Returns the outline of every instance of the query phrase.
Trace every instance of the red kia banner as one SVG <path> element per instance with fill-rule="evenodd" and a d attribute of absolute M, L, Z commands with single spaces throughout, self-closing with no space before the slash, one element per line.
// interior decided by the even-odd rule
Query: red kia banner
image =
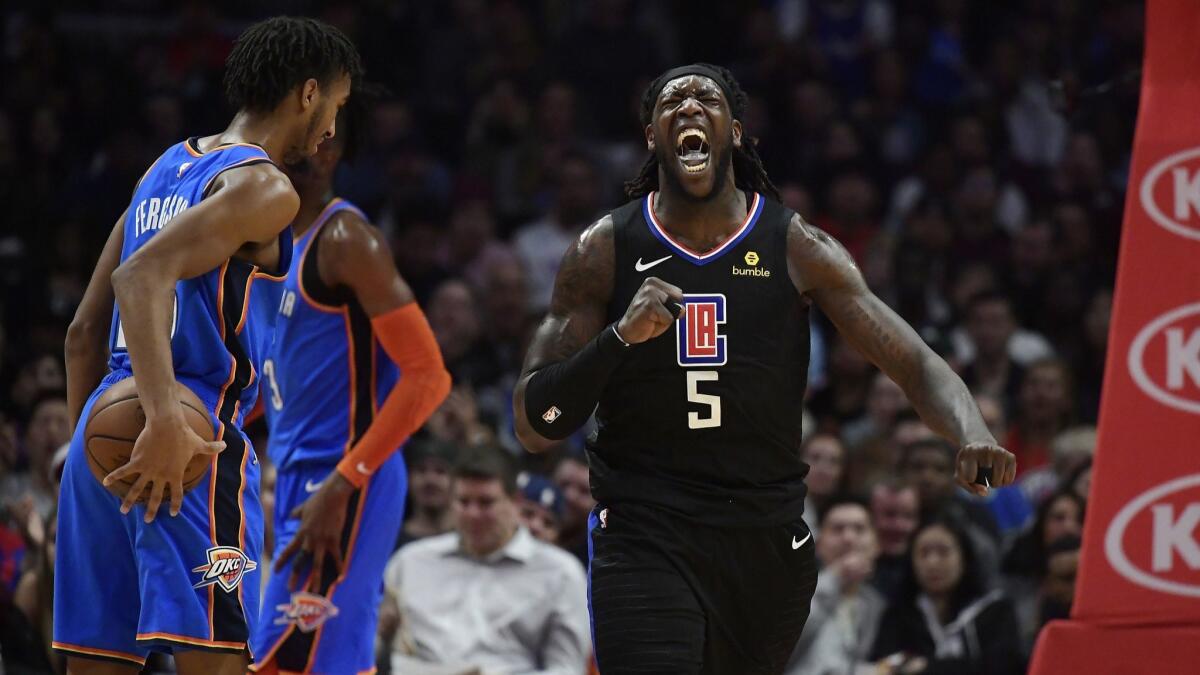
<path fill-rule="evenodd" d="M 1040 675 L 1063 673 L 1198 673 L 1196 650 L 1200 642 L 1200 446 L 1200 4 L 1193 0 L 1148 0 L 1141 98 L 1128 186 L 1100 420 L 1099 438 L 1089 500 L 1080 573 L 1071 621 L 1050 624 L 1039 639 L 1031 671 Z"/>

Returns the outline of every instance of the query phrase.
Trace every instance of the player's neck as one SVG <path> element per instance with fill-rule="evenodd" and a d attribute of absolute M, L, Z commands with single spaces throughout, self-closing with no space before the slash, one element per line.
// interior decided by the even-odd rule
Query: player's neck
<path fill-rule="evenodd" d="M 745 219 L 748 206 L 744 193 L 736 187 L 731 174 L 718 193 L 703 201 L 692 200 L 681 194 L 666 181 L 660 181 L 661 188 L 654 198 L 654 214 L 663 227 L 700 249 L 710 248 L 719 244 L 730 234 L 737 230 Z"/>
<path fill-rule="evenodd" d="M 293 135 L 270 114 L 254 113 L 243 110 L 236 113 L 226 129 L 215 137 L 216 144 L 233 143 L 237 142 L 252 143 L 261 146 L 275 164 L 283 166 L 289 137 Z"/>
<path fill-rule="evenodd" d="M 332 199 L 333 195 L 332 186 L 324 186 L 318 189 L 301 191 L 301 203 L 293 224 L 293 236 L 298 238 L 302 236 L 309 230 Z"/>

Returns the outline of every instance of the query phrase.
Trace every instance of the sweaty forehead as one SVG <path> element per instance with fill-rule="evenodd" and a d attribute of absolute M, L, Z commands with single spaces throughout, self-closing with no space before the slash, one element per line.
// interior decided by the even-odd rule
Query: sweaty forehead
<path fill-rule="evenodd" d="M 665 83 L 658 97 L 659 102 L 666 100 L 670 97 L 675 95 L 708 93 L 715 92 L 724 99 L 723 93 L 715 81 L 707 76 L 691 74 L 675 78 Z"/>

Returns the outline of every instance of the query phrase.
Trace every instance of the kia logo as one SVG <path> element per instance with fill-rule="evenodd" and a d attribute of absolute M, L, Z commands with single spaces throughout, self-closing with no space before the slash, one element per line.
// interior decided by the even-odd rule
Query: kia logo
<path fill-rule="evenodd" d="M 1143 177 L 1140 188 L 1140 201 L 1148 216 L 1159 225 L 1179 235 L 1194 239 L 1200 239 L 1200 148 L 1194 148 L 1169 155 L 1153 166 Z"/>
<path fill-rule="evenodd" d="M 1128 367 L 1134 381 L 1143 392 L 1161 403 L 1183 411 L 1200 414 L 1200 303 L 1193 303 L 1172 310 L 1158 317 L 1142 328 L 1131 344 L 1128 355 Z"/>
<path fill-rule="evenodd" d="M 1143 493 L 1124 506 L 1111 521 L 1105 536 L 1105 553 L 1112 567 L 1129 581 L 1147 588 L 1178 595 L 1200 597 L 1200 546 L 1194 534 L 1200 519 L 1200 474 L 1191 474 L 1166 482 Z M 1193 490 L 1192 494 L 1183 494 L 1188 490 Z"/>

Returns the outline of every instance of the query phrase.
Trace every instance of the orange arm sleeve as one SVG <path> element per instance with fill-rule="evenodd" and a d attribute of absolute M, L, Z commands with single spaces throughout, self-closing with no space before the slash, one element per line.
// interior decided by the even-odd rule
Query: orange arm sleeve
<path fill-rule="evenodd" d="M 399 381 L 388 395 L 370 427 L 339 463 L 336 470 L 355 487 L 360 487 L 368 481 L 372 473 L 390 457 L 411 434 L 419 428 L 448 395 L 452 380 L 444 366 L 441 354 L 433 333 L 421 309 L 413 302 L 373 318 L 371 322 L 375 335 L 386 354 L 396 363 L 401 372 Z"/>

